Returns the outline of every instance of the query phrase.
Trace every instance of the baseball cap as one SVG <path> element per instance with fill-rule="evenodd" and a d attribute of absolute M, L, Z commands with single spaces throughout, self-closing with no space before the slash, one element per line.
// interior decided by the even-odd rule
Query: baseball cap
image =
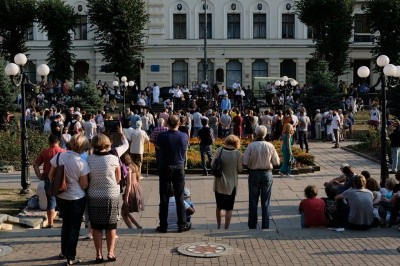
<path fill-rule="evenodd" d="M 351 166 L 347 163 L 342 163 L 341 167 L 339 168 L 344 169 L 342 168 L 347 167 Z"/>
<path fill-rule="evenodd" d="M 188 188 L 184 188 L 184 189 L 183 193 L 184 197 L 190 197 L 191 193 L 189 189 Z"/>

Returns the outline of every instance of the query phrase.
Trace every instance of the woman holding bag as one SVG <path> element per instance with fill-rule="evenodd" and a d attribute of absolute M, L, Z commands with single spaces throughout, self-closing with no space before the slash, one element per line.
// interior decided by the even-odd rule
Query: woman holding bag
<path fill-rule="evenodd" d="M 214 182 L 213 189 L 215 193 L 216 203 L 217 205 L 216 210 L 217 228 L 220 229 L 222 217 L 222 210 L 226 210 L 225 217 L 225 229 L 229 229 L 237 189 L 238 183 L 238 172 L 243 171 L 242 154 L 238 149 L 240 146 L 240 139 L 234 135 L 230 135 L 224 140 L 225 147 L 218 148 L 212 160 L 211 165 L 213 168 L 215 165 L 215 160 L 220 159 L 222 166 L 222 177 L 214 177 Z"/>
<path fill-rule="evenodd" d="M 289 173 L 291 173 L 291 169 L 290 160 L 293 156 L 292 151 L 292 145 L 294 130 L 292 125 L 291 124 L 287 124 L 282 138 L 283 140 L 282 149 L 284 160 L 284 161 L 281 166 L 279 172 L 279 173 L 282 178 L 285 173 L 287 177 L 295 177 Z"/>
<path fill-rule="evenodd" d="M 72 137 L 70 141 L 71 150 L 68 151 L 59 155 L 58 165 L 63 165 L 66 173 L 67 185 L 67 190 L 56 197 L 57 206 L 63 215 L 63 218 L 61 234 L 61 252 L 59 255 L 60 258 L 67 258 L 67 265 L 73 265 L 82 261 L 76 257 L 76 250 L 83 216 L 86 205 L 86 195 L 85 190 L 88 186 L 88 175 L 90 171 L 88 163 L 81 158 L 80 154 L 84 152 L 89 145 L 89 143 L 85 136 L 77 134 Z M 57 160 L 58 154 L 52 158 L 50 162 L 52 166 L 49 175 L 50 180 L 53 179 L 57 165 Z"/>

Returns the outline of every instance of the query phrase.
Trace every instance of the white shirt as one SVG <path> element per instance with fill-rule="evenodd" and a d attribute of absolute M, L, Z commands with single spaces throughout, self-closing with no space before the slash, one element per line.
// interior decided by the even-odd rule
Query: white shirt
<path fill-rule="evenodd" d="M 145 106 L 146 104 L 145 100 L 142 98 L 141 97 L 138 101 L 138 104 L 142 106 Z"/>
<path fill-rule="evenodd" d="M 81 198 L 86 195 L 85 191 L 80 187 L 79 181 L 80 177 L 89 174 L 90 170 L 87 162 L 81 158 L 79 154 L 73 151 L 68 151 L 64 153 L 61 153 L 59 159 L 59 165 L 64 165 L 66 173 L 67 179 L 67 183 L 68 189 L 64 192 L 57 196 L 62 199 L 69 200 L 76 200 Z M 50 161 L 51 165 L 55 167 L 57 166 L 57 154 Z"/>
<path fill-rule="evenodd" d="M 131 135 L 131 139 L 132 143 L 131 144 L 130 153 L 135 154 L 143 154 L 144 152 L 144 143 L 149 141 L 149 138 L 146 132 L 140 128 L 135 128 L 137 129 L 134 129 Z"/>
<path fill-rule="evenodd" d="M 223 96 L 227 94 L 227 91 L 226 90 L 222 90 L 218 92 L 218 95 L 222 95 Z"/>
<path fill-rule="evenodd" d="M 336 115 L 332 117 L 332 129 L 338 129 L 340 126 L 340 116 L 338 115 Z"/>
<path fill-rule="evenodd" d="M 202 127 L 201 121 L 202 117 L 202 115 L 198 112 L 197 112 L 193 114 L 194 127 Z"/>
<path fill-rule="evenodd" d="M 176 98 L 180 98 L 182 94 L 181 90 L 179 89 L 175 89 L 174 92 L 174 97 Z"/>
<path fill-rule="evenodd" d="M 169 198 L 168 217 L 167 221 L 168 225 L 168 228 L 171 229 L 177 229 L 178 227 L 177 223 L 178 221 L 178 217 L 176 211 L 176 204 L 175 197 L 171 197 Z M 186 211 L 189 207 L 190 209 L 190 205 L 185 201 L 184 200 L 185 210 Z"/>
<path fill-rule="evenodd" d="M 379 117 L 380 113 L 379 110 L 375 109 L 377 110 L 372 109 L 370 112 L 370 120 L 375 121 L 379 121 Z"/>
<path fill-rule="evenodd" d="M 239 82 L 234 82 L 232 86 L 233 89 L 236 89 L 241 86 Z"/>
<path fill-rule="evenodd" d="M 238 95 L 245 96 L 245 94 L 243 90 L 237 90 L 235 95 Z"/>

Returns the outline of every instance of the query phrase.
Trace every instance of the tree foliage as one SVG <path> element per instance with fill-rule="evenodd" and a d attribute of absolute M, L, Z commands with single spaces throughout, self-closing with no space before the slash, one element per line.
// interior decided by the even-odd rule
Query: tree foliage
<path fill-rule="evenodd" d="M 73 7 L 66 4 L 64 0 L 42 0 L 38 3 L 37 14 L 37 20 L 43 33 L 45 30 L 50 41 L 50 45 L 51 50 L 48 55 L 48 64 L 53 66 L 53 77 L 62 80 L 72 78 L 72 71 L 74 54 L 70 52 L 72 44 L 71 36 L 70 32 L 74 30 L 76 22 L 76 14 Z"/>
<path fill-rule="evenodd" d="M 25 34 L 29 28 L 31 28 L 35 19 L 36 0 L 0 0 L 0 35 L 3 38 L 0 42 L 0 53 L 7 61 L 12 62 L 15 55 L 19 53 L 24 53 L 28 51 L 26 44 Z"/>
<path fill-rule="evenodd" d="M 126 76 L 130 79 L 134 79 L 134 73 L 138 72 L 139 68 L 139 62 L 141 58 L 141 51 L 143 47 L 144 28 L 150 17 L 146 11 L 144 1 L 138 0 L 88 0 L 88 15 L 92 24 L 92 29 L 95 33 L 95 39 L 104 58 L 103 60 L 111 67 L 118 76 Z"/>
<path fill-rule="evenodd" d="M 99 110 L 102 110 L 104 105 L 103 100 L 100 96 L 96 85 L 90 76 L 86 76 L 85 80 L 81 83 L 81 87 L 73 92 L 73 96 L 72 101 L 68 102 L 69 106 L 79 107 L 81 109 L 91 113 L 94 113 Z"/>
<path fill-rule="evenodd" d="M 345 73 L 348 67 L 349 55 L 349 46 L 351 43 L 352 32 L 354 20 L 353 13 L 355 5 L 355 0 L 296 0 L 295 3 L 298 11 L 296 13 L 301 21 L 311 28 L 313 33 L 313 41 L 315 44 L 315 51 L 312 55 L 316 59 L 324 60 L 328 63 L 329 69 L 337 77 Z"/>
<path fill-rule="evenodd" d="M 311 88 L 307 90 L 307 94 L 302 101 L 306 108 L 310 111 L 309 114 L 312 114 L 317 109 L 323 110 L 327 107 L 331 109 L 340 108 L 340 100 L 341 94 L 338 94 L 338 89 L 336 81 L 336 77 L 332 74 L 328 68 L 328 63 L 322 60 L 321 60 L 316 63 L 315 68 L 307 72 L 307 77 L 310 82 Z"/>
<path fill-rule="evenodd" d="M 8 111 L 12 112 L 17 109 L 15 108 L 17 107 L 15 103 L 16 97 L 18 93 L 18 88 L 12 85 L 12 84 L 9 77 L 7 76 L 3 70 L 5 68 L 6 64 L 5 60 L 0 55 L 0 129 L 3 129 L 5 125 L 5 120 L 7 116 L 6 112 Z"/>

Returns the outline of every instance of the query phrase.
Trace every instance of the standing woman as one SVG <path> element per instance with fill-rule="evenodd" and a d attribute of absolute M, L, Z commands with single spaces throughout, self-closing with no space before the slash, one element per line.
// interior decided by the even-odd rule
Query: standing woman
<path fill-rule="evenodd" d="M 282 150 L 284 159 L 284 161 L 281 166 L 279 172 L 282 178 L 284 173 L 285 175 L 286 173 L 286 177 L 295 177 L 289 173 L 291 173 L 291 166 L 289 162 L 290 158 L 293 156 L 292 151 L 292 145 L 293 139 L 292 137 L 294 133 L 293 127 L 291 124 L 287 124 L 285 130 L 282 140 L 283 140 Z"/>
<path fill-rule="evenodd" d="M 282 121 L 283 123 L 282 131 L 282 135 L 285 134 L 285 131 L 288 124 L 294 124 L 290 122 L 292 122 L 292 118 L 289 110 L 285 110 L 285 113 Z"/>
<path fill-rule="evenodd" d="M 254 129 L 254 119 L 255 121 L 253 114 L 253 110 L 250 110 L 248 115 L 244 118 L 245 130 L 245 138 L 253 139 Z"/>
<path fill-rule="evenodd" d="M 59 255 L 60 258 L 67 258 L 67 265 L 73 265 L 82 261 L 76 257 L 76 250 L 83 216 L 86 205 L 86 195 L 85 190 L 88 186 L 88 175 L 90 171 L 87 162 L 80 158 L 80 154 L 85 150 L 88 145 L 88 141 L 85 136 L 80 135 L 76 135 L 71 138 L 70 142 L 71 150 L 68 151 L 59 155 L 58 165 L 64 165 L 66 174 L 68 190 L 56 196 L 57 205 L 63 216 L 61 235 L 61 252 Z M 50 180 L 54 177 L 55 169 L 57 165 L 57 159 L 58 155 L 55 155 L 50 162 L 52 166 L 49 175 Z"/>
<path fill-rule="evenodd" d="M 140 230 L 142 227 L 136 220 L 132 214 L 134 212 L 144 211 L 144 207 L 142 193 L 142 189 L 140 185 L 140 173 L 137 166 L 131 159 L 129 153 L 126 153 L 121 157 L 121 161 L 126 165 L 128 170 L 128 174 L 126 178 L 127 182 L 124 194 L 123 195 L 123 203 L 121 213 L 123 219 L 128 228 L 133 228 L 132 222 Z"/>
<path fill-rule="evenodd" d="M 238 183 L 238 172 L 243 171 L 242 157 L 241 153 L 238 149 L 240 146 L 240 139 L 234 135 L 230 135 L 224 140 L 225 147 L 218 148 L 212 160 L 211 164 L 213 168 L 216 158 L 221 158 L 222 168 L 222 177 L 214 177 L 214 187 L 213 189 L 215 193 L 216 203 L 217 204 L 216 211 L 217 226 L 220 230 L 222 217 L 222 210 L 226 210 L 225 217 L 225 224 L 224 228 L 228 229 L 230 224 Z"/>
<path fill-rule="evenodd" d="M 106 238 L 108 254 L 107 257 L 109 261 L 117 261 L 114 253 L 116 233 L 117 224 L 118 204 L 119 204 L 121 172 L 119 165 L 118 157 L 111 155 L 108 151 L 111 146 L 110 140 L 105 134 L 100 134 L 93 137 L 91 143 L 93 154 L 88 157 L 87 161 L 91 170 L 89 177 L 90 182 L 88 192 L 89 202 L 88 206 L 89 210 L 89 216 L 93 233 L 93 238 L 96 251 L 96 262 L 100 263 L 104 261 L 102 253 L 102 231 L 106 230 Z"/>
<path fill-rule="evenodd" d="M 283 124 L 282 120 L 283 120 L 282 110 L 278 110 L 277 113 L 274 118 L 274 139 L 276 140 L 280 139 L 280 138 L 282 135 Z"/>

